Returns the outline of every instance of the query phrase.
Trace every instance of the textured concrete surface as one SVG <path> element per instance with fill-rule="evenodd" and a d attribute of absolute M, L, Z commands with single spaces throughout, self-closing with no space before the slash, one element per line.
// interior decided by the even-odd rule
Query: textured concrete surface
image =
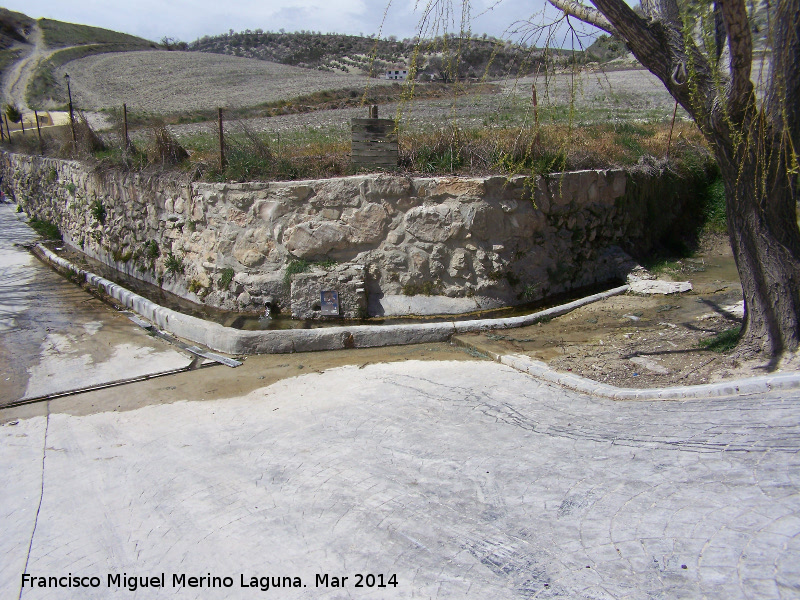
<path fill-rule="evenodd" d="M 24 215 L 15 213 L 10 205 L 0 204 L 0 334 L 0 405 L 21 399 L 62 392 L 98 384 L 169 371 L 190 365 L 191 358 L 158 339 L 150 337 L 129 320 L 49 269 L 18 244 L 27 244 L 37 239 L 36 235 L 25 223 Z"/>
<path fill-rule="evenodd" d="M 21 598 L 248 598 L 262 593 L 248 585 L 251 577 L 297 577 L 306 588 L 270 589 L 279 598 L 800 598 L 800 404 L 796 393 L 778 392 L 742 398 L 624 403 L 590 397 L 541 383 L 506 366 L 488 362 L 413 362 L 349 367 L 288 379 L 237 398 L 150 406 L 128 412 L 75 416 L 53 413 L 0 426 L 0 458 L 4 482 L 0 498 L 4 536 L 0 536 L 0 597 L 18 597 L 22 570 L 37 576 L 99 576 L 97 589 L 25 588 Z M 107 586 L 109 573 L 165 577 L 166 588 L 130 592 Z M 173 575 L 231 577 L 231 588 L 173 588 Z M 397 587 L 356 588 L 356 574 L 396 575 Z M 316 575 L 348 576 L 342 588 L 316 587 Z"/>

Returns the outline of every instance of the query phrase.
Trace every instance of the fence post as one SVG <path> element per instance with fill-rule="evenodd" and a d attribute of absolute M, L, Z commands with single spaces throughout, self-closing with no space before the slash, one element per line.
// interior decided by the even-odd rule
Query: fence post
<path fill-rule="evenodd" d="M 5 122 L 6 127 L 6 131 L 8 135 L 9 141 L 11 140 L 10 128 L 8 123 L 8 119 L 6 115 L 3 115 L 3 118 Z"/>
<path fill-rule="evenodd" d="M 125 103 L 123 103 L 123 134 L 124 140 L 123 140 L 125 152 L 130 148 L 130 143 L 128 132 L 127 107 Z"/>
<path fill-rule="evenodd" d="M 41 133 L 38 115 L 38 113 L 34 108 L 34 113 L 36 124 L 37 131 L 39 142 L 40 149 L 40 153 L 44 154 L 44 147 Z"/>
<path fill-rule="evenodd" d="M 223 112 L 222 108 L 218 108 L 219 139 L 220 159 L 220 169 L 223 170 L 226 168 L 226 162 L 224 144 L 223 121 Z"/>

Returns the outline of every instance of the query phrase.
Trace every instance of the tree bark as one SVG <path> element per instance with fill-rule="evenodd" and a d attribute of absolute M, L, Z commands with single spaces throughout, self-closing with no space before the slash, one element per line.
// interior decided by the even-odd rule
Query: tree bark
<path fill-rule="evenodd" d="M 637 16 L 623 0 L 592 0 L 593 4 L 625 41 L 639 61 L 662 81 L 670 93 L 693 118 L 715 154 L 724 181 L 729 234 L 743 289 L 746 311 L 741 345 L 748 351 L 765 352 L 774 357 L 800 350 L 800 231 L 797 220 L 800 137 L 800 18 L 796 0 L 779 0 L 775 7 L 771 78 L 765 100 L 759 109 L 751 79 L 752 42 L 744 0 L 719 0 L 731 58 L 721 87 L 714 73 L 717 58 L 704 56 L 688 31 L 676 20 L 677 0 L 649 0 L 643 3 L 648 20 Z M 554 5 L 576 16 L 578 9 L 566 10 L 563 0 L 550 0 Z"/>
<path fill-rule="evenodd" d="M 796 198 L 786 180 L 788 176 L 784 161 L 763 168 L 782 153 L 779 140 L 773 139 L 766 157 L 755 147 L 743 153 L 737 153 L 726 143 L 717 143 L 715 153 L 722 174 L 727 202 L 726 208 L 730 241 L 742 285 L 746 311 L 742 335 L 742 349 L 749 352 L 765 352 L 773 357 L 797 351 L 800 344 L 800 232 L 797 227 Z"/>

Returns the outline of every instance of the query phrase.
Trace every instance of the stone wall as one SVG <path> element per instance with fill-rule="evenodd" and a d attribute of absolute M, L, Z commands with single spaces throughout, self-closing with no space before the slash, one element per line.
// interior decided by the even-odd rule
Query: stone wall
<path fill-rule="evenodd" d="M 532 177 L 428 178 L 370 175 L 311 181 L 230 184 L 199 183 L 171 175 L 128 174 L 67 161 L 3 153 L 1 165 L 5 192 L 32 216 L 57 223 L 67 243 L 115 268 L 192 300 L 225 309 L 262 312 L 265 305 L 304 318 L 319 317 L 319 291 L 338 290 L 343 316 L 458 313 L 531 301 L 560 292 L 625 276 L 626 251 L 646 251 L 665 231 L 691 198 L 691 186 L 678 184 L 675 177 L 655 169 L 588 171 Z"/>

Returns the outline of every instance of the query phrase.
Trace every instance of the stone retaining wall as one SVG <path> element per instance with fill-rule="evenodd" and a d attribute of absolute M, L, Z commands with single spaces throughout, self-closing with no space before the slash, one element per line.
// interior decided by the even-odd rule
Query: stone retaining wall
<path fill-rule="evenodd" d="M 128 174 L 68 161 L 3 153 L 0 162 L 5 192 L 32 216 L 57 223 L 67 243 L 115 268 L 197 302 L 225 309 L 261 312 L 266 304 L 304 319 L 319 316 L 319 291 L 338 290 L 343 316 L 456 313 L 532 301 L 551 294 L 623 277 L 630 262 L 624 251 L 646 251 L 667 229 L 691 199 L 691 187 L 656 169 L 587 171 L 531 177 L 428 178 L 370 175 L 310 181 L 227 184 L 196 182 L 169 175 Z"/>

